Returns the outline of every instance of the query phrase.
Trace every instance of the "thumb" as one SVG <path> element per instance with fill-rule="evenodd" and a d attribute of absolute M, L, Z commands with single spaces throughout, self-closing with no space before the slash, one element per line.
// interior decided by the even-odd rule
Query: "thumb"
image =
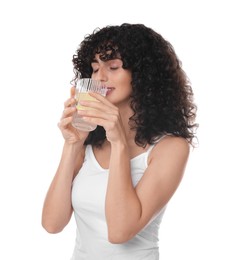
<path fill-rule="evenodd" d="M 75 86 L 71 87 L 70 92 L 70 96 L 73 97 L 75 96 L 75 87 L 73 87 Z"/>

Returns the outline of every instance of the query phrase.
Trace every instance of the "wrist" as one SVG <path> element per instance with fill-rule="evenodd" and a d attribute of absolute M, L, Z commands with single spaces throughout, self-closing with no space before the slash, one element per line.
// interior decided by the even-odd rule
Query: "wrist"
<path fill-rule="evenodd" d="M 81 142 L 74 143 L 64 142 L 63 150 L 63 154 L 68 155 L 71 157 L 76 156 L 82 152 L 82 153 L 84 152 L 84 148 L 85 148 L 83 143 L 82 142 L 80 143 Z"/>
<path fill-rule="evenodd" d="M 127 144 L 128 143 L 122 142 L 118 141 L 120 142 L 111 143 L 111 154 L 117 156 L 118 154 L 129 155 L 129 148 Z"/>

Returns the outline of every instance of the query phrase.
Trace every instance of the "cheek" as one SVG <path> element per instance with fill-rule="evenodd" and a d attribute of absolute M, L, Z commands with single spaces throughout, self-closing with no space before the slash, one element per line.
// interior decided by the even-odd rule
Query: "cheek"
<path fill-rule="evenodd" d="M 132 91 L 131 78 L 128 78 L 123 81 L 123 85 L 127 91 L 127 92 L 131 93 Z"/>
<path fill-rule="evenodd" d="M 120 79 L 121 79 L 121 81 L 122 85 L 126 87 L 126 88 L 131 90 L 132 88 L 131 84 L 132 78 L 132 77 L 131 73 L 126 71 Z"/>

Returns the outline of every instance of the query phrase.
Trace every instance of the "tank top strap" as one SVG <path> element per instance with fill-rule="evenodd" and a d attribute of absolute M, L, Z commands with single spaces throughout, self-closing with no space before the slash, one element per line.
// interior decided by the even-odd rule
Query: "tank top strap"
<path fill-rule="evenodd" d="M 161 136 L 160 136 L 155 139 L 154 144 L 151 144 L 147 151 L 148 153 L 154 148 L 157 143 L 158 143 L 167 136 L 170 136 L 172 134 L 165 134 Z"/>
<path fill-rule="evenodd" d="M 147 149 L 146 154 L 146 162 L 148 162 L 148 158 L 153 148 L 163 139 L 167 136 L 171 136 L 173 134 L 165 134 L 161 136 L 156 138 L 155 142 L 153 143 L 155 144 L 151 144 L 149 148 Z"/>

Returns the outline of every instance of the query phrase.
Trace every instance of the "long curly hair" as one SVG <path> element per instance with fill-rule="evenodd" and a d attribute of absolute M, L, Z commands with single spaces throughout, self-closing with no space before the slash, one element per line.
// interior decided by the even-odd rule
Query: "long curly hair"
<path fill-rule="evenodd" d="M 71 81 L 74 83 L 80 78 L 91 77 L 92 71 L 91 63 L 94 58 L 95 54 L 99 54 L 100 59 L 104 60 L 108 60 L 120 57 L 123 63 L 123 68 L 131 71 L 132 77 L 132 86 L 131 107 L 134 113 L 129 122 L 130 128 L 136 131 L 135 141 L 137 145 L 145 147 L 146 145 L 155 143 L 156 139 L 165 134 L 170 134 L 183 137 L 192 145 L 197 125 L 195 121 L 197 107 L 193 102 L 193 94 L 191 85 L 171 44 L 167 41 L 158 33 L 142 24 L 128 24 L 126 23 L 119 26 L 108 26 L 101 29 L 97 29 L 91 34 L 86 36 L 81 43 L 72 60 L 74 67 L 75 78 Z M 90 133 L 85 143 L 100 146 L 106 138 L 105 131 L 102 127 L 98 126 L 97 129 Z"/>

